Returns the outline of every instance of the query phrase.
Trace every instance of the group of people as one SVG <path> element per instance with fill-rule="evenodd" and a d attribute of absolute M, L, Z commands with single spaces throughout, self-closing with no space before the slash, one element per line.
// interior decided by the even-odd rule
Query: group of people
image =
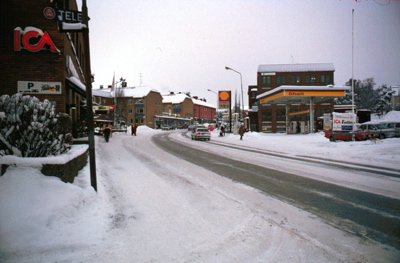
<path fill-rule="evenodd" d="M 243 140 L 244 133 L 246 132 L 246 129 L 243 124 L 239 127 L 239 131 L 238 132 L 240 136 L 240 140 Z M 221 124 L 220 127 L 220 135 L 218 136 L 222 137 L 225 136 L 225 126 Z"/>
<path fill-rule="evenodd" d="M 109 142 L 109 138 L 112 137 L 112 129 L 107 123 L 103 128 L 102 133 L 104 138 L 106 142 Z M 137 131 L 137 127 L 136 123 L 134 126 L 132 123 L 131 128 L 131 135 L 134 136 L 132 135 L 136 136 Z"/>

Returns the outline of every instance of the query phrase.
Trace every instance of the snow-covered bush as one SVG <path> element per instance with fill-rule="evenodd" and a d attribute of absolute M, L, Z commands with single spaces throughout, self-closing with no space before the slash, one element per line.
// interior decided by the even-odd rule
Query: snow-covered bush
<path fill-rule="evenodd" d="M 44 157 L 52 155 L 59 155 L 68 151 L 72 140 L 71 132 L 71 120 L 69 116 L 65 114 L 60 114 L 56 116 L 54 107 L 47 99 L 42 102 L 37 98 L 20 94 L 16 94 L 12 96 L 6 95 L 0 96 L 0 155 L 14 155 L 24 157 Z"/>

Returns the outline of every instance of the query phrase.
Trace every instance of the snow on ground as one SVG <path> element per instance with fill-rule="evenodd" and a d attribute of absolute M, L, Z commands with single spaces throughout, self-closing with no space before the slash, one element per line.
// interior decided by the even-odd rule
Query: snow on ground
<path fill-rule="evenodd" d="M 137 137 L 122 133 L 115 133 L 108 144 L 100 137 L 96 137 L 96 150 L 98 189 L 97 194 L 90 185 L 90 173 L 87 165 L 72 184 L 64 183 L 57 178 L 42 175 L 37 169 L 23 166 L 10 167 L 0 180 L 0 262 L 394 262 L 400 258 L 400 251 L 340 231 L 324 223 L 312 215 L 241 184 L 236 183 L 159 150 L 150 140 L 152 135 L 165 132 L 139 127 Z M 364 163 L 399 169 L 400 138 L 388 139 L 376 142 L 329 142 L 321 133 L 304 135 L 246 133 L 242 142 L 236 134 L 218 138 L 216 131 L 212 136 L 212 140 L 300 155 L 327 157 L 339 160 Z M 182 134 L 177 132 L 170 136 L 184 140 Z M 399 189 L 400 180 L 393 180 L 392 184 Z"/>

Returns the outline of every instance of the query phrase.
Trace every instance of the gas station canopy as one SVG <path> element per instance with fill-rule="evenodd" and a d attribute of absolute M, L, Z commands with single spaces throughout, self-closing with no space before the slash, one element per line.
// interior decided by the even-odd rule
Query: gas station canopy
<path fill-rule="evenodd" d="M 266 103 L 273 104 L 284 104 L 292 102 L 299 103 L 309 103 L 312 98 L 320 101 L 334 97 L 341 97 L 345 96 L 345 92 L 351 88 L 350 86 L 335 86 L 331 85 L 325 86 L 294 86 L 284 85 L 269 91 L 261 94 L 256 97 L 261 105 Z"/>

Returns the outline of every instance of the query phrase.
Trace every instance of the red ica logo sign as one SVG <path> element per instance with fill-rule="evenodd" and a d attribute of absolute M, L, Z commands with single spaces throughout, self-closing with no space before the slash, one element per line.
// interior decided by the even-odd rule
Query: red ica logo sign
<path fill-rule="evenodd" d="M 20 27 L 14 28 L 14 50 L 19 51 L 23 48 L 28 50 L 32 52 L 36 52 L 42 50 L 49 50 L 53 52 L 60 52 L 55 45 L 47 32 L 43 32 L 43 31 L 37 28 L 33 27 L 26 27 L 24 31 Z"/>

